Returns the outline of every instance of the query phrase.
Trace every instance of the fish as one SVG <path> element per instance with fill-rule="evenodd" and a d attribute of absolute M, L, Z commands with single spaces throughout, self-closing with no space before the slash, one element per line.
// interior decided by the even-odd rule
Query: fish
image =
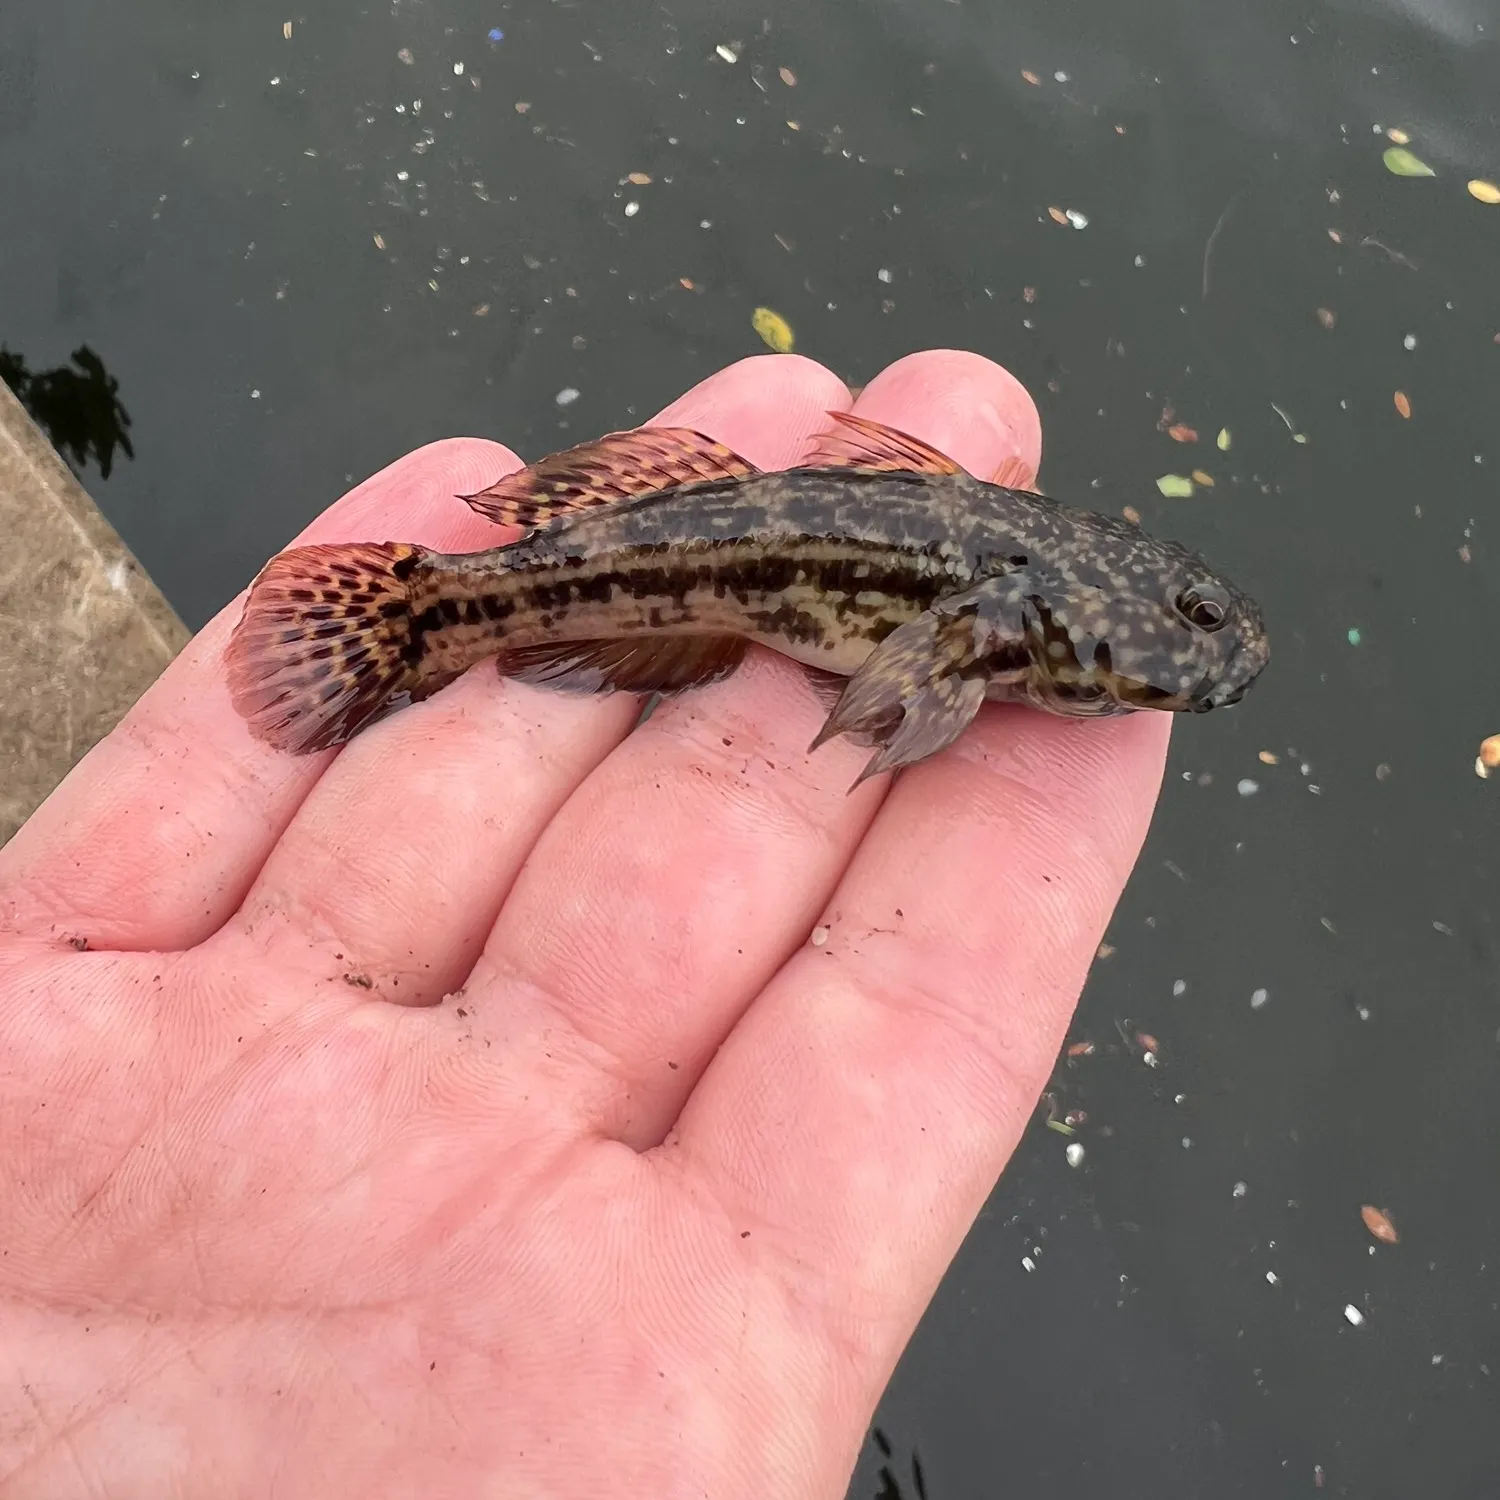
<path fill-rule="evenodd" d="M 874 751 L 857 781 L 919 763 L 955 742 L 987 702 L 1020 702 L 1057 716 L 1101 717 L 1147 710 L 1199 713 L 1239 702 L 1267 665 L 1270 651 L 1260 606 L 1197 553 L 1128 522 L 1041 495 L 1034 470 L 1016 458 L 983 479 L 916 437 L 856 413 L 841 411 L 796 467 L 762 471 L 724 445 L 688 427 L 646 427 L 616 432 L 551 455 L 460 500 L 497 525 L 523 529 L 516 539 L 476 553 L 445 554 L 401 540 L 293 547 L 272 558 L 253 582 L 225 653 L 233 705 L 257 739 L 293 755 L 333 749 L 393 712 L 430 697 L 488 656 L 504 677 L 565 692 L 672 696 L 729 677 L 757 642 L 806 667 L 829 712 L 808 753 L 840 735 Z"/>

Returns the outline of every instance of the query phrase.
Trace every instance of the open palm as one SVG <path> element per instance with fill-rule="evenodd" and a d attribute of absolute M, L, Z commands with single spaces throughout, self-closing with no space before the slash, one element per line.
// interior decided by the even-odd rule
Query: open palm
<path fill-rule="evenodd" d="M 869 753 L 842 740 L 806 753 L 825 711 L 793 666 L 758 650 L 734 678 L 670 702 L 634 733 L 635 700 L 581 699 L 503 681 L 484 667 L 328 755 L 292 759 L 253 741 L 229 704 L 221 657 L 238 602 L 207 627 L 0 856 L 0 1496 L 369 1497 L 841 1497 L 871 1410 L 925 1304 L 1007 1158 L 1050 1067 L 1097 941 L 1137 853 L 1161 778 L 1166 715 L 1077 724 L 995 707 L 942 756 L 845 793 Z M 856 409 L 927 439 L 979 474 L 1041 454 L 1036 409 L 1011 376 L 976 356 L 937 351 L 899 361 L 862 391 Z M 456 550 L 492 544 L 497 533 L 455 501 L 519 462 L 498 444 L 456 439 L 411 454 L 336 503 L 300 540 L 396 539 Z M 656 419 L 703 430 L 765 468 L 791 463 L 850 393 L 813 362 L 768 356 L 721 371 Z"/>

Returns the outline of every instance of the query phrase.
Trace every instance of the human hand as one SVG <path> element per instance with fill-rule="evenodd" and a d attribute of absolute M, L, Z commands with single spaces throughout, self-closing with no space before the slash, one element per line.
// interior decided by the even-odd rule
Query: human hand
<path fill-rule="evenodd" d="M 254 741 L 230 706 L 221 658 L 239 601 L 206 628 L 0 855 L 0 1497 L 589 1497 L 623 1494 L 840 1500 L 874 1405 L 908 1337 L 1024 1128 L 1148 822 L 1163 770 L 1168 714 L 1083 723 L 994 706 L 946 753 L 845 794 L 869 753 L 841 739 L 806 754 L 825 711 L 792 664 L 758 649 L 733 678 L 666 703 L 635 733 L 635 699 L 582 699 L 505 681 L 483 667 L 329 754 L 293 759 Z M 928 351 L 893 364 L 862 391 L 856 409 L 927 439 L 978 474 L 1041 455 L 1036 408 L 1010 375 L 974 355 Z M 496 532 L 453 500 L 519 463 L 496 443 L 455 439 L 410 454 L 333 505 L 299 540 L 403 539 L 455 551 L 493 544 Z M 814 362 L 770 355 L 722 370 L 655 419 L 699 428 L 766 468 L 790 464 L 849 392 Z"/>

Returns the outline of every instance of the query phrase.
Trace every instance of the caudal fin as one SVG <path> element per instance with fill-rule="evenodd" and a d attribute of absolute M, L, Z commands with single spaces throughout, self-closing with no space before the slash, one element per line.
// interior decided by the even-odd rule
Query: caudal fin
<path fill-rule="evenodd" d="M 280 554 L 265 567 L 253 585 L 226 652 L 229 686 L 234 706 L 257 737 L 279 749 L 302 755 L 342 744 L 417 686 L 422 653 L 421 630 L 414 628 L 413 589 L 426 556 L 422 549 L 402 543 L 307 546 Z"/>

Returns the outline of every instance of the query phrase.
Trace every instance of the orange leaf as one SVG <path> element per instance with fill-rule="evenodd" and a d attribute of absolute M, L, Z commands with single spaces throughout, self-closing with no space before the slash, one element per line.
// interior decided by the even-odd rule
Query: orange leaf
<path fill-rule="evenodd" d="M 1069 222 L 1066 213 L 1062 210 L 1054 206 L 1049 206 L 1047 210 L 1049 216 L 1058 224 L 1065 224 Z"/>
<path fill-rule="evenodd" d="M 1399 1235 L 1395 1227 L 1386 1213 L 1370 1205 L 1362 1205 L 1361 1210 L 1361 1217 L 1367 1229 L 1374 1238 L 1388 1244 L 1399 1244 Z"/>
<path fill-rule="evenodd" d="M 1021 75 L 1025 81 L 1034 86 L 1039 86 L 1041 81 L 1038 75 L 1028 69 L 1022 69 Z"/>
<path fill-rule="evenodd" d="M 1411 402 L 1403 391 L 1398 390 L 1394 394 L 1394 402 L 1396 409 L 1402 418 L 1409 419 L 1412 414 Z"/>
<path fill-rule="evenodd" d="M 1189 425 L 1180 423 L 1170 426 L 1167 430 L 1169 436 L 1175 441 L 1182 443 L 1198 442 L 1198 432 Z"/>

